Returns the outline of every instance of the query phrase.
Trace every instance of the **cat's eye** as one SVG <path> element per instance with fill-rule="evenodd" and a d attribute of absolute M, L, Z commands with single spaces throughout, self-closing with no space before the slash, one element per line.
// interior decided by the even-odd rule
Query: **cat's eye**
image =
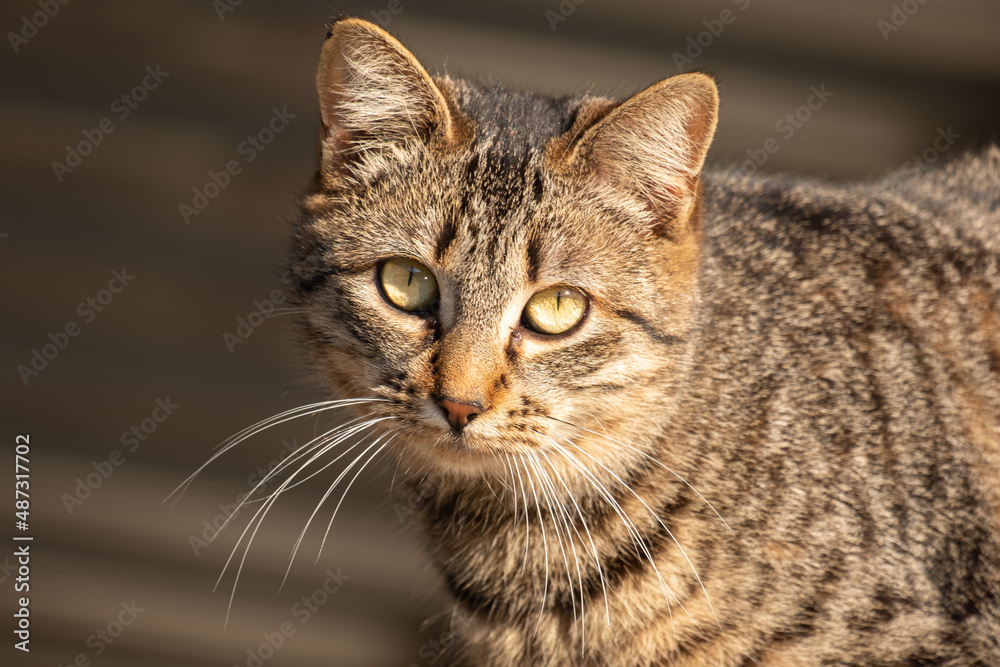
<path fill-rule="evenodd" d="M 571 288 L 559 286 L 545 289 L 532 296 L 524 309 L 523 318 L 524 323 L 528 328 L 537 333 L 552 335 L 564 333 L 572 328 L 582 320 L 587 310 L 587 299 L 582 293 Z"/>
<path fill-rule="evenodd" d="M 403 310 L 411 312 L 428 311 L 438 301 L 438 288 L 436 280 L 430 270 L 419 262 L 405 257 L 398 257 L 387 260 L 380 269 L 379 278 L 383 292 L 390 303 Z"/>

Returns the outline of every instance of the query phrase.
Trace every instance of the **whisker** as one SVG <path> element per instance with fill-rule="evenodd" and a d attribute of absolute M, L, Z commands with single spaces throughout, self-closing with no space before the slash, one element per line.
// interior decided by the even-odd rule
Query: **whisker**
<path fill-rule="evenodd" d="M 525 541 L 525 550 L 522 562 L 521 574 L 523 574 L 527 564 L 528 556 L 528 547 L 530 539 L 530 523 L 528 511 L 528 502 L 524 484 L 520 472 L 520 466 L 517 465 L 518 460 L 514 458 L 513 462 L 516 473 L 517 473 L 518 481 L 522 493 L 524 512 L 526 534 Z"/>
<path fill-rule="evenodd" d="M 702 500 L 706 504 L 722 523 L 740 547 L 743 552 L 745 557 L 749 560 L 749 556 L 738 537 L 723 517 L 715 508 L 697 489 L 678 473 L 654 457 L 633 446 L 615 439 L 605 434 L 596 432 L 569 422 L 553 417 L 546 415 L 549 419 L 597 436 L 602 437 L 616 444 L 627 448 L 647 458 L 654 463 L 660 466 L 679 480 L 684 484 Z"/>
<path fill-rule="evenodd" d="M 528 460 L 532 462 L 539 480 L 540 491 L 547 504 L 555 533 L 556 541 L 563 557 L 566 573 L 568 586 L 571 592 L 571 599 L 574 621 L 575 622 L 577 617 L 576 604 L 575 598 L 572 594 L 572 580 L 566 551 L 563 545 L 562 538 L 562 534 L 553 505 L 552 501 L 547 488 L 547 476 L 542 468 L 536 456 L 532 454 Z"/>
<path fill-rule="evenodd" d="M 509 453 L 504 452 L 505 470 L 505 475 L 510 472 L 511 478 L 510 492 L 513 498 L 513 527 L 516 527 L 518 520 L 518 497 L 516 491 L 513 468 L 510 460 Z M 506 482 L 506 477 L 504 481 Z"/>
<path fill-rule="evenodd" d="M 217 580 L 215 590 L 223 578 L 243 540 L 248 539 L 240 559 L 230 596 L 226 620 L 227 624 L 240 575 L 254 538 L 262 525 L 267 513 L 281 495 L 289 486 L 299 473 L 306 469 L 311 463 L 317 460 L 328 451 L 342 442 L 353 433 L 346 434 L 340 433 L 332 443 L 325 443 L 318 447 L 319 451 L 314 454 L 303 464 L 286 478 L 276 490 L 269 495 L 267 499 L 250 520 L 238 539 Z M 359 443 L 355 443 L 324 467 L 328 467 L 357 447 Z M 334 434 L 341 427 L 336 427 L 320 438 Z M 363 426 L 370 426 L 389 417 L 377 419 Z M 356 429 L 361 427 L 352 427 Z"/>
<path fill-rule="evenodd" d="M 559 518 L 563 523 L 564 529 L 572 551 L 579 586 L 581 643 L 581 656 L 585 655 L 585 600 L 579 558 L 570 530 L 571 523 L 573 524 L 572 528 L 579 538 L 579 533 L 576 529 L 575 524 L 568 519 L 568 513 L 547 473 L 545 473 L 537 454 L 532 452 L 532 458 L 536 461 L 539 471 L 543 473 L 544 481 L 548 488 L 547 497 L 552 498 L 559 510 Z M 576 617 L 576 610 L 575 599 L 573 595 L 573 584 L 567 563 L 567 577 L 575 621 Z M 560 542 L 560 548 L 563 552 L 565 563 L 566 557 L 558 527 L 558 522 L 554 521 L 557 529 L 557 536 Z M 549 502 L 550 512 L 555 519 L 555 515 L 552 511 L 552 504 Z M 558 472 L 552 467 L 553 472 L 558 476 Z"/>
<path fill-rule="evenodd" d="M 298 448 L 265 475 L 251 490 L 237 506 L 237 511 L 246 505 L 264 501 L 267 498 L 251 498 L 257 491 L 276 478 L 285 470 L 320 447 L 333 446 L 371 425 L 367 423 L 359 426 L 351 426 L 362 420 L 368 419 L 368 416 L 362 416 L 350 420 L 314 438 Z M 290 490 L 307 481 L 326 468 L 325 467 L 288 487 L 285 491 Z M 330 441 L 337 439 L 336 444 Z"/>
<path fill-rule="evenodd" d="M 384 434 L 380 436 L 349 464 L 340 473 L 321 498 L 307 520 L 296 541 L 289 558 L 289 563 L 282 581 L 282 588 L 286 581 L 298 550 L 308 529 L 323 503 L 327 500 L 341 480 L 345 477 L 363 456 L 383 438 Z M 332 466 L 341 458 L 358 446 L 362 445 L 363 439 L 349 448 L 310 476 L 314 476 Z M 391 418 L 385 417 L 365 424 L 366 427 Z M 334 445 L 329 445 L 311 460 L 314 460 L 330 449 Z M 304 465 L 300 469 L 304 469 L 311 461 Z M 320 546 L 320 555 L 323 550 Z M 338 502 L 338 510 L 340 505 Z"/>
<path fill-rule="evenodd" d="M 300 467 L 296 475 L 320 456 L 342 442 L 372 425 L 381 421 L 385 421 L 388 417 L 371 420 L 360 425 L 350 426 L 364 417 L 359 417 L 326 432 L 300 447 L 291 455 L 262 478 L 242 501 L 237 505 L 236 509 L 226 520 L 216 534 L 220 533 L 228 524 L 231 518 L 246 505 L 258 502 L 265 502 L 273 496 L 270 495 L 252 500 L 248 499 L 270 481 L 276 477 L 279 472 L 291 466 L 291 464 L 307 456 L 318 449 L 322 450 Z M 282 492 L 288 491 L 311 479 L 337 461 L 338 457 L 307 477 L 289 486 L 282 485 Z"/>
<path fill-rule="evenodd" d="M 566 459 L 572 465 L 593 485 L 598 492 L 609 504 L 622 520 L 636 547 L 638 556 L 640 548 L 649 562 L 660 584 L 667 605 L 668 613 L 672 616 L 672 611 L 670 605 L 670 596 L 672 596 L 679 606 L 686 611 L 683 605 L 664 580 L 642 538 L 634 524 L 603 484 L 570 452 L 549 436 L 545 436 L 551 443 Z M 567 439 L 567 442 L 573 443 Z"/>
<path fill-rule="evenodd" d="M 293 408 L 263 420 L 243 429 L 216 446 L 216 452 L 173 490 L 164 500 L 163 503 L 176 495 L 175 504 L 184 491 L 203 470 L 230 449 L 245 440 L 276 425 L 308 415 L 349 406 L 375 402 L 385 402 L 385 399 L 375 398 L 365 398 L 361 399 L 345 399 L 319 402 Z"/>
<path fill-rule="evenodd" d="M 567 439 L 567 442 L 589 458 L 611 475 L 640 502 L 660 525 L 678 548 L 691 570 L 699 584 L 704 594 L 718 626 L 724 633 L 724 630 L 714 608 L 709 595 L 692 561 L 673 533 L 656 513 L 649 506 L 641 496 L 637 493 L 615 473 L 585 450 L 571 441 Z"/>
<path fill-rule="evenodd" d="M 376 456 L 388 446 L 397 435 L 393 433 L 369 458 L 360 468 L 345 488 L 338 503 L 335 508 L 323 537 L 317 557 L 316 562 L 318 562 L 321 555 L 331 527 L 334 520 L 349 490 L 353 484 L 358 478 L 363 470 L 374 460 Z M 384 435 L 382 435 L 372 446 L 378 443 Z"/>
<path fill-rule="evenodd" d="M 548 557 L 547 540 L 540 505 L 533 481 L 532 481 L 526 458 L 521 460 L 525 465 L 525 472 L 529 482 L 535 502 L 535 506 L 539 522 L 542 535 L 545 566 L 543 584 L 543 595 L 539 611 L 539 615 L 534 634 L 536 637 L 544 611 L 547 597 L 549 569 Z"/>
<path fill-rule="evenodd" d="M 606 587 L 600 557 L 585 518 L 574 496 L 566 484 L 561 475 L 551 462 L 544 450 L 538 452 L 545 458 L 553 472 L 573 504 L 584 528 L 587 535 L 593 551 L 593 556 L 601 584 L 606 610 L 606 623 L 610 627 L 610 613 Z M 582 543 L 582 538 L 573 521 L 574 530 L 581 539 Z M 582 581 L 581 583 L 581 596 L 582 594 Z"/>
<path fill-rule="evenodd" d="M 325 447 L 327 452 L 329 449 L 352 436 L 377 423 L 391 419 L 390 417 L 377 418 L 364 423 L 353 426 L 352 425 L 367 417 L 358 417 L 340 425 L 340 429 L 351 425 L 350 429 L 336 435 L 337 443 L 326 441 L 312 447 L 314 449 L 320 446 Z M 285 489 L 286 492 L 291 490 L 302 484 L 307 482 L 333 464 L 331 462 L 308 476 L 298 481 Z M 289 457 L 287 465 L 279 465 L 270 473 L 268 473 L 262 481 L 268 481 L 273 478 L 277 477 L 278 471 L 290 467 L 292 457 Z M 304 452 L 296 458 L 303 458 L 307 454 Z M 297 453 L 306 447 L 304 446 L 295 452 Z M 324 440 L 329 437 L 324 435 Z M 317 438 L 310 442 L 316 442 Z"/>

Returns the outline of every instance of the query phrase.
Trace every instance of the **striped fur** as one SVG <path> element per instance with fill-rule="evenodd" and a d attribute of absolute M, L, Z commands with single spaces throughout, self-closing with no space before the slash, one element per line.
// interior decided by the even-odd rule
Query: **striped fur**
<path fill-rule="evenodd" d="M 715 83 L 703 75 L 675 76 L 623 102 L 594 98 L 552 98 L 429 76 L 406 49 L 374 25 L 348 18 L 333 25 L 318 74 L 322 121 L 318 174 L 303 201 L 291 262 L 308 350 L 328 387 L 342 397 L 383 399 L 355 407 L 358 417 L 381 418 L 411 489 L 425 498 L 420 508 L 426 543 L 452 596 L 459 640 L 448 656 L 454 665 L 762 666 L 839 665 L 1000 665 L 1000 152 L 995 148 L 931 173 L 897 173 L 878 181 L 844 186 L 700 171 L 716 123 Z M 440 306 L 420 316 L 393 308 L 379 293 L 376 267 L 395 255 L 417 259 L 434 273 L 440 288 Z M 551 285 L 570 285 L 589 296 L 589 311 L 579 328 L 548 338 L 524 329 L 520 314 L 531 295 Z M 484 407 L 462 433 L 454 433 L 437 402 L 442 396 Z"/>

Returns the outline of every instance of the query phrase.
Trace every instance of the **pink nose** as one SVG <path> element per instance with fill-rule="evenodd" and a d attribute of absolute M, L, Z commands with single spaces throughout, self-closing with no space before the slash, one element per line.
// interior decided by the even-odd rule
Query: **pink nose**
<path fill-rule="evenodd" d="M 446 398 L 442 398 L 437 402 L 445 413 L 454 432 L 459 433 L 477 415 L 481 414 L 483 410 L 480 405 L 473 403 L 467 403 L 457 402 Z"/>

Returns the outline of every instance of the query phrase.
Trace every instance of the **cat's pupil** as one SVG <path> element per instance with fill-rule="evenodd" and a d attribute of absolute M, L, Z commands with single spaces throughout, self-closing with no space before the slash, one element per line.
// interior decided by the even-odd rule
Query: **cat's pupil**
<path fill-rule="evenodd" d="M 551 335 L 567 332 L 578 324 L 585 314 L 587 301 L 583 294 L 575 290 L 563 287 L 564 288 L 548 288 L 537 293 L 530 299 L 525 307 L 523 317 L 525 326 L 536 333 Z"/>
<path fill-rule="evenodd" d="M 378 273 L 378 277 L 384 298 L 392 305 L 407 312 L 426 313 L 432 309 L 438 298 L 437 282 L 429 269 L 419 262 L 403 257 L 396 257 L 385 261 Z"/>

